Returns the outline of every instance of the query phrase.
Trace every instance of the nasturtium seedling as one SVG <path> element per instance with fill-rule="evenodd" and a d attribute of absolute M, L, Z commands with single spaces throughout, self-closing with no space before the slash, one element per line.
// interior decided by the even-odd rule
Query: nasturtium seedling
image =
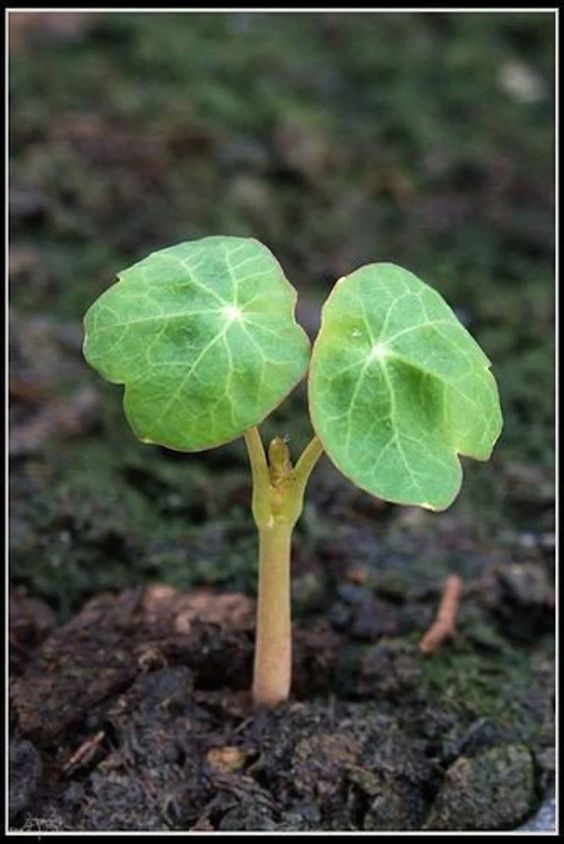
<path fill-rule="evenodd" d="M 311 472 L 323 452 L 355 485 L 384 500 L 443 511 L 459 493 L 462 476 L 459 455 L 487 460 L 503 427 L 498 393 L 489 360 L 440 295 L 405 269 L 389 263 L 368 264 L 338 281 L 323 308 L 321 327 L 310 357 L 310 342 L 294 317 L 296 294 L 270 250 L 253 238 L 212 236 L 157 251 L 117 275 L 119 280 L 100 296 L 85 315 L 84 353 L 87 361 L 109 381 L 124 385 L 124 411 L 133 430 L 141 441 L 187 452 L 211 448 L 244 436 L 249 455 L 253 482 L 252 508 L 259 535 L 259 575 L 253 696 L 256 703 L 271 706 L 289 697 L 291 675 L 290 558 L 292 531 L 302 511 L 304 491 Z M 309 406 L 315 434 L 294 467 L 284 438 L 274 437 L 265 452 L 257 426 L 276 408 L 308 371 Z"/>

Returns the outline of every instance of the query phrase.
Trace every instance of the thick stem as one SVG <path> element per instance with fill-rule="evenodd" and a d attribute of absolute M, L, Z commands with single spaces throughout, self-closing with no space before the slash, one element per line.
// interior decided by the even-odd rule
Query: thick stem
<path fill-rule="evenodd" d="M 290 556 L 293 525 L 284 521 L 275 521 L 272 527 L 259 529 L 259 572 L 256 645 L 254 667 L 253 698 L 254 704 L 272 707 L 288 698 L 291 680 L 291 619 L 290 596 Z"/>
<path fill-rule="evenodd" d="M 305 449 L 296 467 L 293 468 L 285 441 L 277 437 L 270 443 L 267 462 L 261 438 L 257 428 L 253 428 L 244 433 L 252 470 L 253 484 L 253 513 L 259 532 L 259 572 L 256 641 L 253 688 L 253 700 L 256 705 L 272 707 L 288 698 L 291 680 L 291 617 L 290 594 L 290 554 L 293 528 L 302 511 L 304 491 L 309 477 L 323 450 L 320 442 L 316 436 Z"/>

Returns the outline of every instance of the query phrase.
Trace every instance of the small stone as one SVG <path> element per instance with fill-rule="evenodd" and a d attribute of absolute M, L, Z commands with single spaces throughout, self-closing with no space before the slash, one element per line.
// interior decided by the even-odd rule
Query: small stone
<path fill-rule="evenodd" d="M 527 104 L 539 102 L 546 97 L 546 85 L 541 75 L 532 67 L 515 59 L 504 62 L 500 67 L 498 73 L 498 86 L 513 99 Z"/>
<path fill-rule="evenodd" d="M 224 746 L 210 749 L 206 755 L 206 759 L 209 765 L 217 771 L 224 773 L 232 773 L 242 768 L 249 754 L 247 750 L 234 746 Z"/>
<path fill-rule="evenodd" d="M 537 813 L 524 824 L 518 828 L 517 832 L 556 832 L 556 801 L 554 788 L 551 788 L 547 794 L 543 803 Z"/>

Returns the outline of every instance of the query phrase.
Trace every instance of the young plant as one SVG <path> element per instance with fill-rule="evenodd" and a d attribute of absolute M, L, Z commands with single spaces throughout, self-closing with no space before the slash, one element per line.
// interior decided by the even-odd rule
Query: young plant
<path fill-rule="evenodd" d="M 252 510 L 259 534 L 259 579 L 253 693 L 255 704 L 273 706 L 289 697 L 291 674 L 290 555 L 293 528 L 301 514 L 306 483 L 322 452 L 359 488 L 387 501 L 440 511 L 448 507 L 459 493 L 462 477 L 459 454 L 487 461 L 501 431 L 502 421 L 496 383 L 490 371 L 490 361 L 439 294 L 408 271 L 389 263 L 368 264 L 338 281 L 323 307 L 321 327 L 310 358 L 310 342 L 294 317 L 296 293 L 268 248 L 254 239 L 212 236 L 160 250 L 118 274 L 118 281 L 101 295 L 85 316 L 84 356 L 108 380 L 125 386 L 124 411 L 131 428 L 142 442 L 187 452 L 212 448 L 244 436 L 249 455 L 253 482 Z M 276 436 L 265 451 L 257 428 L 305 375 L 308 370 L 309 407 L 315 434 L 294 467 L 285 440 Z"/>

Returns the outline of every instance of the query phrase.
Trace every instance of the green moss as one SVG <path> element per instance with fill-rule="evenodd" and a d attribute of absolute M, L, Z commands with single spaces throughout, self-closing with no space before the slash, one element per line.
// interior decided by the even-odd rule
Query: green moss
<path fill-rule="evenodd" d="M 447 772 L 424 828 L 434 830 L 494 830 L 513 829 L 531 812 L 535 805 L 533 760 L 529 751 L 525 746 L 514 744 L 492 748 L 478 754 L 473 758 L 459 757 Z"/>
<path fill-rule="evenodd" d="M 255 579 L 256 545 L 252 523 L 242 506 L 228 506 L 224 502 L 247 478 L 236 471 L 215 490 L 208 474 L 196 461 L 165 462 L 156 449 L 140 448 L 130 435 L 122 441 L 115 434 L 108 443 L 89 439 L 48 448 L 41 459 L 29 464 L 23 474 L 12 477 L 11 573 L 13 581 L 51 602 L 63 617 L 80 606 L 87 596 L 104 589 L 116 590 L 157 580 L 184 588 L 199 583 L 251 589 Z"/>
<path fill-rule="evenodd" d="M 310 300 L 321 301 L 335 278 L 369 260 L 395 261 L 421 274 L 458 308 L 492 361 L 499 382 L 506 425 L 492 464 L 465 466 L 465 485 L 452 513 L 498 543 L 501 530 L 552 531 L 551 481 L 553 454 L 553 113 L 554 17 L 548 14 L 101 14 L 75 40 L 59 41 L 46 36 L 11 52 L 12 305 L 28 313 L 78 321 L 115 273 L 152 249 L 214 232 L 254 235 L 274 248 L 295 287 Z M 13 575 L 55 601 L 61 590 L 70 596 L 61 603 L 75 607 L 79 597 L 100 587 L 165 578 L 186 586 L 194 580 L 251 587 L 255 556 L 241 486 L 248 470 L 239 446 L 174 461 L 156 449 L 141 449 L 126 428 L 116 390 L 89 381 L 99 392 L 104 426 L 92 439 L 54 448 L 38 462 L 48 481 L 38 478 L 30 493 L 23 478 L 14 478 L 14 518 L 16 528 Z M 355 556 L 369 567 L 374 584 L 402 596 L 455 565 L 472 572 L 477 560 L 456 551 L 449 555 L 432 539 L 422 554 L 418 535 L 410 544 L 394 539 L 395 514 L 376 514 L 371 505 L 358 505 L 341 488 L 311 501 L 297 536 L 313 552 L 338 540 L 347 545 L 342 524 L 366 506 L 364 524 L 356 533 Z M 291 434 L 297 452 L 309 435 L 303 392 L 298 391 L 265 426 L 265 435 Z M 504 89 L 501 79 L 511 62 L 519 62 L 537 80 L 538 98 L 530 103 Z M 59 525 L 61 494 L 77 499 L 71 551 Z M 119 541 L 86 548 L 100 518 L 110 533 L 125 518 Z M 538 474 L 516 494 L 514 469 Z M 374 550 L 374 535 L 386 540 Z"/>
<path fill-rule="evenodd" d="M 500 732 L 508 730 L 522 740 L 532 742 L 542 740 L 546 729 L 545 713 L 534 710 L 539 697 L 539 679 L 535 672 L 536 655 L 523 649 L 513 648 L 506 643 L 503 650 L 485 650 L 444 647 L 423 661 L 421 684 L 422 697 L 431 701 L 446 712 L 452 712 L 471 721 L 482 718 L 493 721 Z"/>

